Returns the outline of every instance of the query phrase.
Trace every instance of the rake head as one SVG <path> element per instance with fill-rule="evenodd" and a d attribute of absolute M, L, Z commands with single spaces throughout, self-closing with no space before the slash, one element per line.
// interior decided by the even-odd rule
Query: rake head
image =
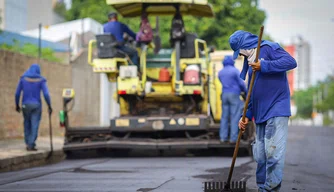
<path fill-rule="evenodd" d="M 233 182 L 232 180 L 231 184 L 227 184 L 226 182 L 204 182 L 204 192 L 246 192 L 246 183 L 245 181 Z"/>

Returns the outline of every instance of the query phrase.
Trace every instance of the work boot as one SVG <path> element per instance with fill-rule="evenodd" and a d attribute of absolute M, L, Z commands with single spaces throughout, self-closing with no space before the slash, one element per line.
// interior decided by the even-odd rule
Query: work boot
<path fill-rule="evenodd" d="M 27 151 L 36 151 L 38 150 L 34 147 L 27 147 Z"/>
<path fill-rule="evenodd" d="M 230 141 L 229 144 L 231 145 L 235 145 L 236 143 L 236 141 Z"/>
<path fill-rule="evenodd" d="M 226 140 L 220 140 L 220 143 L 224 144 L 228 144 L 229 142 Z"/>

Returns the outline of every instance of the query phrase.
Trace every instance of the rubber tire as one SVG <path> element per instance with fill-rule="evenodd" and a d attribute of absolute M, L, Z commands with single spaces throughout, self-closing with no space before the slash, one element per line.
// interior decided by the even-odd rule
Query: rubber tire
<path fill-rule="evenodd" d="M 64 151 L 65 157 L 66 159 L 70 159 L 74 157 L 74 153 L 71 151 Z"/>

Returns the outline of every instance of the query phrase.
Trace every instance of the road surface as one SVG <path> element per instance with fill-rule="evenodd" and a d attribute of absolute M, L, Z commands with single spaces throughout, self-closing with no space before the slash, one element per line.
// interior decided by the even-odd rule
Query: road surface
<path fill-rule="evenodd" d="M 92 157 L 85 155 L 83 159 L 69 159 L 57 164 L 23 170 L 21 171 L 4 173 L 0 174 L 0 191 L 16 191 L 53 192 L 57 191 L 82 192 L 94 191 L 105 192 L 167 192 L 171 191 L 198 192 L 203 191 L 203 186 L 202 182 L 213 180 L 225 180 L 231 163 L 231 158 L 226 156 L 218 156 L 214 154 L 198 156 L 186 156 L 183 154 L 158 156 L 150 155 L 145 157 L 142 153 L 147 154 L 150 152 L 145 151 L 128 157 Z M 324 191 L 329 192 L 334 190 L 334 166 L 332 166 L 334 159 L 333 149 L 334 145 L 334 128 L 316 127 L 289 127 L 288 147 L 286 159 L 285 174 L 281 192 L 296 191 L 311 192 Z M 256 164 L 250 157 L 241 157 L 237 159 L 233 180 L 243 180 L 247 181 L 248 191 L 256 191 L 256 185 L 254 176 Z"/>

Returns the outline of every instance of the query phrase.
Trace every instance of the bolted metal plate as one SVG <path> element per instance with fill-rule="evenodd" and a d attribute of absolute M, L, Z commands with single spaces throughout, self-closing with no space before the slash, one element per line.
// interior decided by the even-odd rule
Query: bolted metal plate
<path fill-rule="evenodd" d="M 116 127 L 120 127 L 123 126 L 128 127 L 130 125 L 130 121 L 127 119 L 117 119 L 115 122 Z"/>
<path fill-rule="evenodd" d="M 164 126 L 164 125 L 163 121 L 159 120 L 158 121 L 154 121 L 152 124 L 152 128 L 155 130 L 163 130 Z"/>

